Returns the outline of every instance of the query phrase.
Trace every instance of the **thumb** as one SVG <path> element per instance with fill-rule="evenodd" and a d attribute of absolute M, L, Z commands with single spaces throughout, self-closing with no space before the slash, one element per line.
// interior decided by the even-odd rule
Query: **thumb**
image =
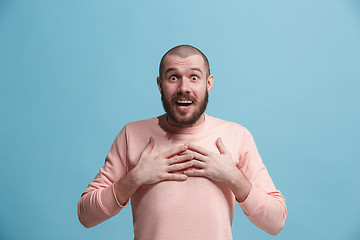
<path fill-rule="evenodd" d="M 153 138 L 154 137 L 150 137 L 148 144 L 147 144 L 142 153 L 142 154 L 146 153 L 144 154 L 151 154 L 152 151 L 154 147 L 154 142 L 155 142 Z"/>
<path fill-rule="evenodd" d="M 228 151 L 223 143 L 221 138 L 218 138 L 216 142 L 216 145 L 221 155 L 222 154 L 226 154 Z"/>

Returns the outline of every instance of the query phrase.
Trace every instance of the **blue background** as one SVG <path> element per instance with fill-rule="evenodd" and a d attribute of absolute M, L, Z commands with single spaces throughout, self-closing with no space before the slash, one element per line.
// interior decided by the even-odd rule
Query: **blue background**
<path fill-rule="evenodd" d="M 113 218 L 91 229 L 85 229 L 77 220 L 77 203 L 83 191 L 102 165 L 113 140 L 125 123 L 156 116 L 163 113 L 156 81 L 160 58 L 170 48 L 179 44 L 191 44 L 201 49 L 209 58 L 215 83 L 207 110 L 208 114 L 242 124 L 252 132 L 263 159 L 277 187 L 287 199 L 288 217 L 285 227 L 278 236 L 272 237 L 251 224 L 237 206 L 233 226 L 234 239 L 334 239 L 351 240 L 360 239 L 359 109 L 360 67 L 360 0 L 313 0 L 291 1 L 286 0 L 258 1 L 64 1 L 22 1 L 0 0 L 0 56 L 1 158 L 0 239 L 133 239 L 131 208 L 127 208 Z"/>

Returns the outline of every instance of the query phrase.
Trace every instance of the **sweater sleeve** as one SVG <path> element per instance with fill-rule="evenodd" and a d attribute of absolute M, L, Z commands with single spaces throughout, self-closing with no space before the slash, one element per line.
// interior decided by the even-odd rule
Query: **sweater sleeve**
<path fill-rule="evenodd" d="M 126 206 L 128 202 L 123 206 L 117 201 L 114 191 L 114 183 L 125 175 L 127 171 L 126 151 L 127 147 L 126 142 L 126 131 L 124 127 L 120 132 L 113 143 L 107 156 L 106 155 L 105 163 L 101 168 L 99 172 L 91 182 L 83 193 L 78 204 L 78 217 L 81 224 L 88 228 L 92 227 L 110 218 L 120 212 L 120 210 Z"/>
<path fill-rule="evenodd" d="M 243 211 L 250 221 L 260 228 L 272 235 L 278 234 L 283 227 L 287 216 L 287 210 L 284 197 L 281 194 L 275 187 L 271 178 L 259 154 L 253 138 L 250 132 L 246 131 L 243 148 L 239 165 L 240 168 L 251 183 L 252 187 L 248 196 L 245 201 L 239 204 Z"/>

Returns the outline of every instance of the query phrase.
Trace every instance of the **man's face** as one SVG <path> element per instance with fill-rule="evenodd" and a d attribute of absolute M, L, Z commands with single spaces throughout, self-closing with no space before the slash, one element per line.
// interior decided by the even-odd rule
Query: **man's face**
<path fill-rule="evenodd" d="M 157 79 L 158 86 L 162 96 L 161 95 L 162 102 L 168 118 L 169 123 L 173 125 L 183 127 L 200 125 L 203 119 L 203 114 L 206 108 L 208 100 L 208 95 L 211 91 L 214 79 L 212 75 L 206 76 L 206 70 L 203 58 L 199 55 L 192 55 L 185 58 L 175 55 L 167 55 L 164 61 L 164 71 L 162 74 L 162 80 L 159 76 Z"/>

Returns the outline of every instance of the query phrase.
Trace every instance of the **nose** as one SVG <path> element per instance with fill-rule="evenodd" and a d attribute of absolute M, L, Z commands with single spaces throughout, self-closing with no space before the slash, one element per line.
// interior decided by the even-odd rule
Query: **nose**
<path fill-rule="evenodd" d="M 183 78 L 182 78 L 180 82 L 179 80 L 179 85 L 178 92 L 181 93 L 189 93 L 190 91 L 189 79 Z"/>

